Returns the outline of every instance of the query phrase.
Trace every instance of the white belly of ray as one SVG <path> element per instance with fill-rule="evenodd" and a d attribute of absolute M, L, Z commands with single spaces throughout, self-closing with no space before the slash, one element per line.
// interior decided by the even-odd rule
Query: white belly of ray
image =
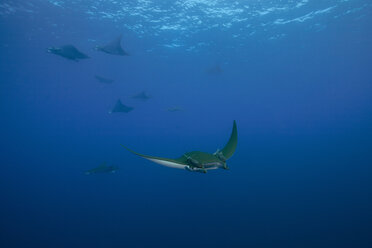
<path fill-rule="evenodd" d="M 186 165 L 181 164 L 177 163 L 164 160 L 148 158 L 145 159 L 147 159 L 158 164 L 169 167 L 174 168 L 181 169 L 185 169 Z"/>

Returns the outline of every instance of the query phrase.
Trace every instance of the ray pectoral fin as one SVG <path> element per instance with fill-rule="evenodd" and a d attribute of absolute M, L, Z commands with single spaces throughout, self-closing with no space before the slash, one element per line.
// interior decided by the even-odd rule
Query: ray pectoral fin
<path fill-rule="evenodd" d="M 184 169 L 188 165 L 184 163 L 183 162 L 176 159 L 163 158 L 159 157 L 151 156 L 138 153 L 122 145 L 125 149 L 134 154 L 141 157 L 151 161 L 158 164 L 169 167 L 173 168 Z"/>
<path fill-rule="evenodd" d="M 221 151 L 221 152 L 225 159 L 229 159 L 234 153 L 236 149 L 237 145 L 237 130 L 236 121 L 234 121 L 233 126 L 232 132 L 230 138 L 228 142 L 225 146 Z"/>

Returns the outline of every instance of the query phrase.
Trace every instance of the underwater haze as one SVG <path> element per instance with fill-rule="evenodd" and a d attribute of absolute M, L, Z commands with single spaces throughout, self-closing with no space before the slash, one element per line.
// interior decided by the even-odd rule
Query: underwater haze
<path fill-rule="evenodd" d="M 323 247 L 372 248 L 372 2 L 368 0 L 129 0 L 0 0 L 0 248 L 58 247 L 203 247 L 306 248 Z M 122 145 L 142 154 L 167 158 L 178 158 L 187 152 L 200 151 L 211 153 L 223 148 L 229 139 L 235 119 L 239 141 L 235 153 L 227 162 L 229 170 L 219 169 L 202 173 L 166 167 L 137 156 L 124 149 Z"/>

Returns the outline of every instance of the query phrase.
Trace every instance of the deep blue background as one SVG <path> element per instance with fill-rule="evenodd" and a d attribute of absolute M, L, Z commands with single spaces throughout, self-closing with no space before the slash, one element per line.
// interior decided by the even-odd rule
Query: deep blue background
<path fill-rule="evenodd" d="M 286 35 L 283 39 L 271 40 L 259 36 L 242 41 L 231 40 L 231 34 L 241 32 L 233 27 L 229 32 L 201 31 L 188 38 L 187 43 L 214 41 L 197 51 L 190 52 L 181 48 L 159 48 L 160 40 L 167 40 L 167 34 L 160 38 L 142 37 L 106 20 L 89 20 L 73 12 L 64 11 L 45 3 L 40 5 L 41 14 L 20 13 L 0 16 L 0 243 L 2 247 L 372 247 L 372 182 L 372 27 L 371 8 L 366 8 L 357 16 L 343 16 L 336 20 L 332 18 L 320 20 L 328 27 L 319 31 L 304 28 L 303 23 L 280 27 Z M 238 124 L 239 142 L 236 153 L 229 161 L 230 171 L 219 170 L 201 174 L 162 167 L 128 153 L 119 144 L 124 144 L 141 153 L 175 158 L 187 151 L 198 150 L 213 152 L 224 145 L 229 137 L 234 118 Z M 73 44 L 93 58 L 77 63 L 46 53 L 46 47 Z M 116 57 L 93 51 L 94 45 L 106 42 L 123 32 L 123 45 L 132 57 Z M 116 174 L 84 176 L 84 171 L 105 162 L 121 167 Z M 107 114 L 118 98 L 135 109 L 127 114 Z M 129 97 L 143 90 L 153 96 L 148 102 L 135 101 Z M 204 70 L 216 64 L 221 64 L 224 73 L 210 76 Z M 93 78 L 96 74 L 115 79 L 113 85 L 102 85 Z M 166 109 L 177 105 L 184 110 L 172 113 Z M 50 22 L 63 27 L 56 29 Z M 98 42 L 89 41 L 93 36 Z"/>

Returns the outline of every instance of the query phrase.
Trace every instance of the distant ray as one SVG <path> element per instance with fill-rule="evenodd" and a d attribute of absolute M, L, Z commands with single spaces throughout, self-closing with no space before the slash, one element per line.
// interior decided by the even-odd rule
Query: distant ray
<path fill-rule="evenodd" d="M 116 166 L 107 166 L 106 163 L 103 163 L 97 167 L 94 168 L 86 171 L 85 174 L 88 175 L 102 173 L 115 173 L 119 168 Z"/>
<path fill-rule="evenodd" d="M 176 112 L 183 111 L 182 108 L 176 107 L 171 107 L 166 110 L 169 112 Z"/>
<path fill-rule="evenodd" d="M 115 82 L 113 81 L 115 80 L 106 78 L 96 75 L 95 76 L 95 77 L 97 80 L 98 81 L 101 83 L 109 84 Z"/>
<path fill-rule="evenodd" d="M 127 113 L 133 110 L 135 108 L 127 106 L 122 103 L 120 99 L 116 102 L 116 103 L 112 110 L 108 113 L 115 113 L 122 112 Z"/>
<path fill-rule="evenodd" d="M 50 53 L 64 57 L 64 58 L 76 61 L 79 61 L 79 59 L 86 59 L 90 57 L 81 52 L 75 47 L 72 45 L 63 45 L 65 46 L 57 47 L 49 47 L 47 51 Z"/>
<path fill-rule="evenodd" d="M 217 64 L 217 65 L 210 67 L 206 70 L 206 73 L 212 75 L 218 75 L 222 73 L 223 71 L 220 65 Z"/>
<path fill-rule="evenodd" d="M 122 34 L 115 39 L 109 43 L 105 45 L 95 47 L 95 50 L 107 53 L 107 54 L 123 56 L 127 56 L 129 55 L 126 51 L 125 52 L 121 46 Z"/>
<path fill-rule="evenodd" d="M 144 91 L 143 91 L 131 97 L 134 99 L 142 100 L 145 101 L 151 98 L 151 96 L 150 96 Z"/>

